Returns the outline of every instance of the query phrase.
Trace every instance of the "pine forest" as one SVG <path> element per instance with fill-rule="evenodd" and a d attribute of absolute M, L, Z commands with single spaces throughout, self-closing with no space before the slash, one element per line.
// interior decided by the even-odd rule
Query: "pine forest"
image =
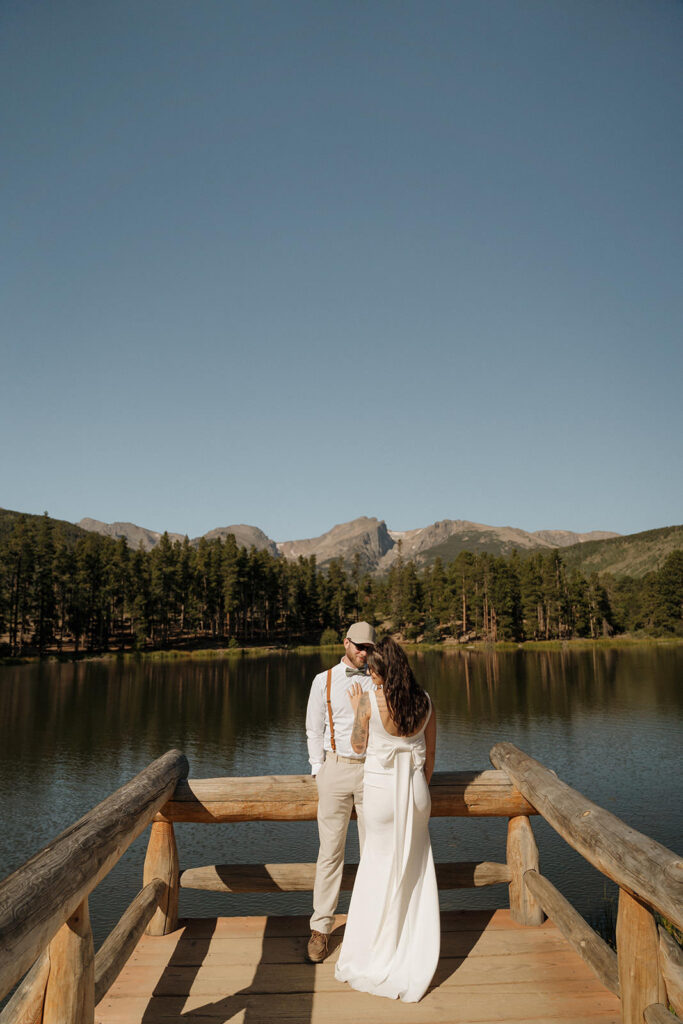
<path fill-rule="evenodd" d="M 115 540 L 95 533 L 81 534 L 46 515 L 42 517 L 18 516 L 0 537 L 0 654 L 11 657 L 57 653 L 76 656 L 106 651 L 203 646 L 295 645 L 337 642 L 349 620 L 364 619 L 404 640 L 421 642 L 563 640 L 621 635 L 683 636 L 683 549 L 673 550 L 661 568 L 639 578 L 580 573 L 565 566 L 560 551 L 503 557 L 462 552 L 453 561 L 421 567 L 399 557 L 386 575 L 378 578 L 363 570 L 359 555 L 349 565 L 339 558 L 321 569 L 313 557 L 289 561 L 268 552 L 239 547 L 233 538 L 171 543 L 166 533 L 152 551 L 132 550 L 124 539 Z"/>

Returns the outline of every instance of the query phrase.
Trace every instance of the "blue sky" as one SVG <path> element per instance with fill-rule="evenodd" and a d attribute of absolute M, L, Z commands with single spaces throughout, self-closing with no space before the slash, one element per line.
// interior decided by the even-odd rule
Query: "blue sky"
<path fill-rule="evenodd" d="M 83 515 L 197 535 L 217 526 L 251 522 L 277 540 L 311 536 L 358 515 L 375 515 L 402 530 L 453 517 L 524 528 L 611 529 L 625 533 L 683 522 L 681 379 L 683 367 L 683 4 L 670 0 L 502 0 L 291 2 L 5 0 L 0 7 L 2 194 L 0 341 L 0 506 L 78 521 Z"/>

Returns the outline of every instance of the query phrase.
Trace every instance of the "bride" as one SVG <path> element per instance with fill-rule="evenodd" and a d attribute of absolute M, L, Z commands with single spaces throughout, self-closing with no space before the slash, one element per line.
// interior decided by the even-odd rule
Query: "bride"
<path fill-rule="evenodd" d="M 384 638 L 368 656 L 367 662 L 376 690 L 363 693 L 357 682 L 347 691 L 355 712 L 351 743 L 357 754 L 367 749 L 364 774 L 365 841 L 350 904 L 343 942 L 335 971 L 335 977 L 358 990 L 410 1002 L 418 1001 L 427 989 L 438 963 L 440 942 L 438 893 L 428 829 L 431 804 L 428 786 L 434 767 L 436 724 L 429 696 L 419 687 L 401 647 L 390 638 Z"/>

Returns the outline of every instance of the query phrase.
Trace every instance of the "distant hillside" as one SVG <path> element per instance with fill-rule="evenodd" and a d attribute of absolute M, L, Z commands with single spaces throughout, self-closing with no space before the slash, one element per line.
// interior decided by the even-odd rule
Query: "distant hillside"
<path fill-rule="evenodd" d="M 22 513 L 10 510 L 0 509 L 0 542 L 4 540 L 12 531 L 16 523 L 23 518 L 30 521 L 38 522 L 43 516 L 27 513 Z M 69 543 L 74 543 L 85 533 L 78 526 L 66 521 L 51 519 L 52 523 L 60 525 L 64 539 Z"/>
<path fill-rule="evenodd" d="M 606 531 L 593 531 L 586 533 L 576 533 L 571 531 L 555 530 L 540 530 L 532 532 L 531 536 L 538 538 L 553 546 L 561 547 L 565 547 L 580 543 L 602 540 L 620 536 L 618 533 Z"/>
<path fill-rule="evenodd" d="M 453 532 L 443 540 L 422 550 L 402 552 L 404 557 L 413 557 L 418 564 L 432 564 L 438 556 L 444 564 L 453 561 L 463 550 L 479 554 L 486 553 L 497 556 L 508 556 L 515 550 L 522 552 L 539 551 L 546 551 L 557 546 L 544 542 L 523 531 L 512 528 L 495 528 L 473 523 L 462 522 L 460 529 Z"/>
<path fill-rule="evenodd" d="M 85 517 L 78 524 L 82 529 L 118 539 L 124 536 L 130 548 L 137 549 L 141 546 L 146 552 L 157 546 L 163 534 L 128 522 L 119 522 L 107 523 Z M 270 554 L 277 556 L 277 548 L 274 541 L 267 537 L 259 528 L 242 524 L 216 528 L 203 535 L 205 540 L 224 539 L 230 534 L 234 535 L 237 545 L 248 548 L 253 546 L 258 550 L 268 550 Z M 170 532 L 168 536 L 172 543 L 184 541 L 184 535 Z M 197 537 L 190 542 L 196 546 L 201 538 Z"/>
<path fill-rule="evenodd" d="M 683 549 L 683 525 L 677 525 L 599 541 L 590 541 L 562 549 L 562 557 L 568 568 L 576 567 L 586 574 L 594 572 L 611 574 L 615 576 L 626 576 L 643 577 L 649 572 L 660 568 L 668 556 L 674 549 Z"/>
<path fill-rule="evenodd" d="M 79 521 L 78 526 L 87 531 L 101 534 L 117 540 L 124 536 L 130 548 L 137 550 L 140 546 L 147 551 L 157 546 L 162 537 L 161 533 L 144 528 L 128 522 L 119 522 L 107 523 L 89 518 L 84 518 Z M 183 540 L 183 535 L 174 533 L 167 534 L 171 542 Z"/>
<path fill-rule="evenodd" d="M 515 549 L 521 553 L 539 550 L 548 550 L 594 539 L 619 536 L 615 533 L 600 531 L 584 534 L 560 530 L 543 530 L 532 533 L 514 527 L 496 527 L 464 520 L 442 520 L 421 529 L 400 532 L 389 531 L 396 546 L 384 556 L 378 567 L 379 572 L 387 571 L 398 556 L 398 545 L 400 541 L 403 560 L 412 559 L 418 565 L 432 564 L 438 556 L 445 563 L 454 560 L 460 552 L 486 553 L 497 556 L 509 556 Z"/>

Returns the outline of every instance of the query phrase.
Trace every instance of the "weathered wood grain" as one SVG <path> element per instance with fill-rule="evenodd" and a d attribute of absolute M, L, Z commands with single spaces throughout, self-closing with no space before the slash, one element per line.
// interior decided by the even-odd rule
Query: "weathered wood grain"
<path fill-rule="evenodd" d="M 619 979 L 623 1024 L 642 1024 L 644 1011 L 649 1005 L 663 1002 L 665 998 L 664 984 L 659 970 L 658 959 L 658 936 L 656 922 L 649 908 L 624 889 L 620 889 L 616 932 Z"/>
<path fill-rule="evenodd" d="M 192 779 L 179 783 L 173 797 L 158 816 L 159 820 L 206 823 L 257 820 L 315 820 L 317 812 L 317 787 L 314 779 L 308 775 L 293 776 L 257 776 L 241 778 Z M 509 781 L 504 772 L 487 770 L 480 772 L 459 772 L 435 773 L 430 784 L 433 817 L 454 816 L 505 816 L 537 813 Z"/>
<path fill-rule="evenodd" d="M 313 969 L 305 962 L 267 965 L 269 969 L 255 972 L 253 964 L 231 964 L 212 961 L 196 967 L 171 964 L 162 967 L 149 963 L 129 963 L 122 978 L 109 990 L 112 998 L 149 995 L 152 991 L 155 996 L 187 996 L 226 997 L 247 989 L 253 993 L 274 995 L 315 990 L 316 994 L 339 991 L 339 984 L 334 975 L 337 953 L 333 953 L 324 963 Z M 548 987 L 573 989 L 579 980 L 585 989 L 600 993 L 600 985 L 597 979 L 588 979 L 572 951 L 557 953 L 539 953 L 530 960 L 522 955 L 459 958 L 441 957 L 433 983 L 453 989 L 453 998 L 459 998 L 458 989 L 477 984 L 522 985 L 538 988 Z"/>
<path fill-rule="evenodd" d="M 658 930 L 659 936 L 659 963 L 666 990 L 667 999 L 679 1017 L 683 1017 L 683 950 L 676 941 L 661 925 Z"/>
<path fill-rule="evenodd" d="M 543 924 L 543 912 L 533 893 L 524 883 L 524 873 L 530 870 L 539 871 L 539 857 L 538 850 L 528 817 L 522 815 L 511 817 L 508 824 L 507 839 L 507 862 L 511 875 L 509 886 L 509 896 L 511 916 L 518 923 L 527 926 L 537 926 Z"/>
<path fill-rule="evenodd" d="M 97 1024 L 151 1024 L 183 1020 L 190 1024 L 213 1021 L 304 1024 L 358 1024 L 359 1020 L 382 1024 L 497 1024 L 619 1024 L 619 1000 L 602 985 L 550 922 L 532 930 L 516 924 L 508 911 L 489 912 L 446 912 L 443 923 L 460 931 L 444 933 L 441 958 L 431 988 L 418 1004 L 405 1004 L 352 991 L 333 977 L 340 936 L 335 934 L 333 955 L 322 965 L 307 964 L 303 958 L 309 927 L 308 918 L 289 918 L 283 930 L 281 918 L 224 918 L 190 922 L 179 932 L 159 938 L 145 936 L 121 976 L 97 1009 Z M 183 955 L 186 941 L 191 948 L 189 960 Z M 453 956 L 452 946 L 460 947 L 459 955 Z M 186 940 L 186 935 L 203 936 L 199 939 Z M 286 938 L 287 930 L 300 938 Z"/>
<path fill-rule="evenodd" d="M 186 869 L 180 873 L 180 888 L 235 893 L 263 893 L 313 890 L 316 863 L 281 863 L 277 864 L 257 864 L 213 865 Z M 494 862 L 455 862 L 435 864 L 438 885 L 440 889 L 470 888 L 509 882 L 511 875 L 508 865 Z M 357 869 L 357 864 L 344 864 L 341 889 L 346 891 L 352 889 Z"/>
<path fill-rule="evenodd" d="M 50 964 L 48 953 L 46 949 L 40 956 L 6 1005 L 0 1013 L 0 1024 L 41 1024 L 45 993 Z"/>
<path fill-rule="evenodd" d="M 154 821 L 151 826 L 150 835 L 143 871 L 143 884 L 146 885 L 156 879 L 161 879 L 165 885 L 159 898 L 157 907 L 146 928 L 147 935 L 163 935 L 173 931 L 177 927 L 179 884 L 179 861 L 173 823 Z"/>
<path fill-rule="evenodd" d="M 492 763 L 498 768 L 504 770 L 527 799 L 559 834 L 590 863 L 621 887 L 659 911 L 679 928 L 683 928 L 683 860 L 670 850 L 628 826 L 614 815 L 595 804 L 557 778 L 555 774 L 512 744 L 507 742 L 495 744 L 490 753 Z"/>
<path fill-rule="evenodd" d="M 49 948 L 50 967 L 45 995 L 43 1014 L 43 1024 L 94 1024 L 94 949 L 87 897 L 61 927 L 51 942 Z"/>
<path fill-rule="evenodd" d="M 95 1004 L 101 1000 L 119 975 L 146 928 L 166 890 L 166 882 L 156 877 L 139 892 L 96 954 L 95 961 Z"/>
<path fill-rule="evenodd" d="M 498 1024 L 505 1022 L 549 1024 L 619 1024 L 618 1010 L 613 1007 L 614 997 L 606 991 L 603 995 L 544 991 L 536 993 L 519 986 L 512 992 L 494 986 L 487 991 L 482 987 L 461 989 L 455 994 L 451 988 L 437 988 L 416 1004 L 387 999 L 387 1005 L 378 1006 L 378 997 L 350 990 L 334 991 L 324 1000 L 316 993 L 298 993 L 273 996 L 245 993 L 229 1000 L 192 996 L 182 1001 L 175 997 L 105 999 L 98 1009 L 98 1024 L 194 1024 L 201 1024 L 206 1021 L 235 1024 L 359 1024 L 366 1021 L 375 1024 Z"/>
<path fill-rule="evenodd" d="M 156 939 L 145 936 L 141 941 L 140 948 L 164 949 L 176 946 L 178 942 L 193 939 L 240 937 L 303 936 L 307 941 L 310 936 L 310 923 L 308 917 L 296 915 L 200 918 L 181 920 L 179 929 L 176 933 Z M 557 931 L 549 921 L 540 929 L 527 930 L 513 922 L 508 909 L 491 910 L 480 909 L 476 910 L 449 910 L 441 912 L 441 934 L 475 930 L 490 935 L 495 931 L 513 931 L 523 939 L 529 937 L 534 941 L 543 941 L 546 929 Z M 335 914 L 332 931 L 340 931 L 346 923 L 347 914 Z"/>
<path fill-rule="evenodd" d="M 171 962 L 178 966 L 208 966 L 219 963 L 238 964 L 259 963 L 264 970 L 272 963 L 304 963 L 310 928 L 308 934 L 272 937 L 241 936 L 237 934 L 225 937 L 207 935 L 203 937 L 177 941 L 174 945 L 159 949 L 163 939 L 173 939 L 177 932 L 161 938 L 145 936 L 129 959 L 129 964 Z M 450 958 L 471 957 L 476 958 L 482 955 L 513 956 L 534 956 L 539 953 L 553 953 L 559 955 L 569 947 L 557 928 L 524 928 L 517 926 L 518 930 L 495 928 L 488 932 L 460 930 L 442 934 L 441 955 Z M 334 936 L 335 943 L 342 936 Z"/>
<path fill-rule="evenodd" d="M 644 1010 L 644 1019 L 647 1024 L 682 1024 L 681 1020 L 676 1014 L 672 1013 L 662 1004 L 652 1004 Z"/>
<path fill-rule="evenodd" d="M 618 996 L 619 992 L 618 967 L 616 954 L 608 945 L 587 923 L 551 882 L 536 871 L 530 870 L 524 874 L 525 885 L 530 890 L 545 913 L 560 930 L 569 943 L 584 960 L 606 988 Z"/>
<path fill-rule="evenodd" d="M 179 779 L 187 775 L 188 761 L 180 751 L 171 751 L 149 766 L 69 828 L 0 884 L 0 999 L 4 996 L 23 975 L 65 922 L 114 865 L 173 792 Z"/>

